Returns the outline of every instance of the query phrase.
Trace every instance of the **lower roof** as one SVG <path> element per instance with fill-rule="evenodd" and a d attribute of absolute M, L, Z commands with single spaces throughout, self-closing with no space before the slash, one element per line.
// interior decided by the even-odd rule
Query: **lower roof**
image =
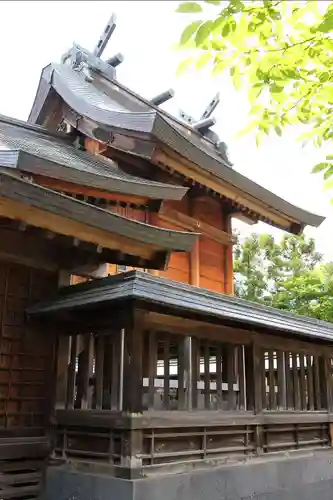
<path fill-rule="evenodd" d="M 2 216 L 14 219 L 62 234 L 75 237 L 106 248 L 115 248 L 112 246 L 115 240 L 120 250 L 124 247 L 124 254 L 135 255 L 140 258 L 140 252 L 146 251 L 147 255 L 154 254 L 159 255 L 160 263 L 158 267 L 163 268 L 167 265 L 169 254 L 174 251 L 189 251 L 192 247 L 197 238 L 198 234 L 163 229 L 116 214 L 32 183 L 28 181 L 5 172 L 0 172 L 0 211 Z"/>
<path fill-rule="evenodd" d="M 169 311 L 174 309 L 178 313 L 192 314 L 219 319 L 222 323 L 229 320 L 246 328 L 259 327 L 287 333 L 292 335 L 333 342 L 333 324 L 315 319 L 286 312 L 234 297 L 209 291 L 204 289 L 158 277 L 139 271 L 132 271 L 96 280 L 91 282 L 64 288 L 54 298 L 30 307 L 27 312 L 32 316 L 61 317 L 62 312 L 79 312 L 85 309 L 94 310 L 99 310 L 111 307 L 123 301 L 136 300 L 165 307 Z"/>

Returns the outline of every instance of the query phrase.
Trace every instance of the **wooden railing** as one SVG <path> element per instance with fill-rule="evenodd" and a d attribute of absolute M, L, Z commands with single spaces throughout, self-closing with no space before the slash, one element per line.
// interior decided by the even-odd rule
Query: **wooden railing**
<path fill-rule="evenodd" d="M 205 333 L 189 336 L 144 328 L 140 330 L 130 327 L 107 333 L 75 335 L 62 338 L 59 345 L 57 398 L 54 416 L 54 457 L 58 460 L 74 460 L 79 463 L 87 461 L 95 467 L 105 467 L 124 477 L 153 473 L 160 467 L 182 470 L 196 465 L 233 459 L 238 460 L 267 454 L 293 452 L 306 449 L 316 450 L 329 447 L 331 443 L 333 372 L 332 351 L 324 346 L 263 335 L 247 336 L 231 335 L 227 338 L 205 338 Z"/>
<path fill-rule="evenodd" d="M 79 416 L 77 411 L 58 411 L 55 420 L 56 437 L 53 458 L 63 461 L 75 461 L 79 464 L 88 463 L 97 471 L 105 471 L 126 478 L 152 474 L 161 470 L 180 471 L 208 465 L 248 459 L 264 455 L 326 449 L 331 446 L 330 426 L 333 416 L 324 413 L 292 414 L 282 413 L 278 415 L 264 414 L 256 416 L 235 414 L 220 416 L 218 412 L 176 412 L 167 417 L 164 412 L 144 412 L 142 416 L 126 417 L 120 413 L 91 411 Z"/>

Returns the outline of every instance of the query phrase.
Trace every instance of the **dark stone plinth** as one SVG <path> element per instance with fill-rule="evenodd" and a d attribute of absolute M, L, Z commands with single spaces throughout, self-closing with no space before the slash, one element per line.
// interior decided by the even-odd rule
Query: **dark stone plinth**
<path fill-rule="evenodd" d="M 47 472 L 46 483 L 43 500 L 318 500 L 333 500 L 333 451 L 324 451 L 290 458 L 276 458 L 254 459 L 246 463 L 224 466 L 193 472 L 169 475 L 161 475 L 134 480 L 128 480 L 101 475 L 73 472 L 63 467 L 50 467 Z"/>

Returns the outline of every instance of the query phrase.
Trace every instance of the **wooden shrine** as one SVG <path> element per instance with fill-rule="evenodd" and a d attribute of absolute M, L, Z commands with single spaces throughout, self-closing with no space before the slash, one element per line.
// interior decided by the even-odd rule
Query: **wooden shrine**
<path fill-rule="evenodd" d="M 211 129 L 218 97 L 214 98 L 198 122 L 184 114 L 177 119 L 159 107 L 174 94 L 169 90 L 148 101 L 122 85 L 116 78 L 116 67 L 123 60 L 119 54 L 105 61 L 100 57 L 116 25 L 111 18 L 93 53 L 75 44 L 59 64 L 51 64 L 43 70 L 28 122 L 0 116 L 0 497 L 4 499 L 86 500 L 99 499 L 171 500 L 177 498 L 219 499 L 266 498 L 273 492 L 279 500 L 291 499 L 298 486 L 297 464 L 320 464 L 321 491 L 332 491 L 330 470 L 333 412 L 333 325 L 261 306 L 233 297 L 231 218 L 239 218 L 252 223 L 260 220 L 298 235 L 307 225 L 318 227 L 324 219 L 292 205 L 235 171 L 228 158 L 226 146 Z M 278 494 L 273 479 L 287 462 L 291 472 Z M 233 473 L 232 464 L 249 476 L 243 486 Z M 309 492 L 318 485 L 313 472 Z"/>

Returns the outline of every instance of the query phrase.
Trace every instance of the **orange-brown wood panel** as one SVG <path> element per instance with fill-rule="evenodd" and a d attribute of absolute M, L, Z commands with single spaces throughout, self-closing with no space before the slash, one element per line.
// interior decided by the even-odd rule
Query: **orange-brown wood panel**
<path fill-rule="evenodd" d="M 225 230 L 223 219 L 223 215 L 220 201 L 210 197 L 207 196 L 198 198 L 194 199 L 194 204 L 193 215 L 199 219 L 219 229 Z"/>
<path fill-rule="evenodd" d="M 110 211 L 111 211 L 120 215 L 127 218 L 143 222 L 147 222 L 147 213 L 145 210 L 141 210 L 129 207 L 115 206 L 114 207 L 110 207 Z"/>
<path fill-rule="evenodd" d="M 169 279 L 186 283 L 190 283 L 190 265 L 189 267 L 190 259 L 188 253 L 180 253 L 179 252 L 172 254 L 167 271 L 160 272 L 160 276 L 169 278 Z"/>
<path fill-rule="evenodd" d="M 165 210 L 169 209 L 176 210 L 187 215 L 191 214 L 190 213 L 189 206 L 190 208 L 190 201 L 188 195 L 185 195 L 181 200 L 177 201 L 168 201 L 164 202 L 164 204 Z"/>
<path fill-rule="evenodd" d="M 226 292 L 225 279 L 225 262 L 227 249 L 228 247 L 204 235 L 200 237 L 199 249 L 200 281 L 200 286 L 221 293 Z M 227 230 L 225 222 L 225 218 L 220 201 L 210 197 L 206 196 L 195 199 L 192 215 L 199 220 L 211 225 L 218 229 L 225 231 Z"/>
<path fill-rule="evenodd" d="M 225 292 L 225 279 L 224 262 L 226 247 L 219 243 L 213 241 L 206 237 L 201 237 L 199 247 L 200 273 L 200 286 L 211 289 L 212 291 Z"/>
<path fill-rule="evenodd" d="M 164 271 L 152 272 L 166 278 L 206 288 L 213 291 L 223 293 L 233 293 L 231 275 L 232 277 L 232 247 L 221 243 L 205 235 L 201 235 L 197 245 L 190 253 L 173 253 L 170 259 L 168 269 Z M 220 201 L 208 196 L 192 199 L 186 196 L 180 201 L 169 201 L 164 204 L 164 210 L 176 210 L 193 218 L 206 223 L 222 231 L 231 232 L 231 228 L 228 215 L 223 213 Z M 118 206 L 111 209 L 121 215 L 152 224 L 163 228 L 183 231 L 187 230 L 178 223 L 165 219 L 160 219 L 158 215 L 141 210 Z M 109 265 L 108 274 L 116 274 L 117 266 Z"/>
<path fill-rule="evenodd" d="M 220 293 L 224 293 L 224 287 L 223 283 L 212 280 L 202 277 L 200 277 L 200 286 L 201 288 L 205 288 L 211 291 Z"/>

